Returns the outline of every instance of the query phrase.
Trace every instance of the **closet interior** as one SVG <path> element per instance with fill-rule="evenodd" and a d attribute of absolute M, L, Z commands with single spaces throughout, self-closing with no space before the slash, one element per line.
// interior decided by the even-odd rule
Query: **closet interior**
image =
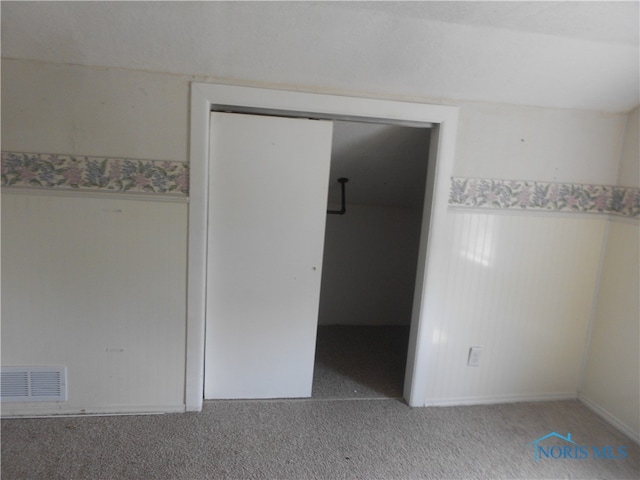
<path fill-rule="evenodd" d="M 334 125 L 319 312 L 312 397 L 317 398 L 402 398 L 426 181 L 430 133 L 430 128 L 344 121 L 335 121 Z"/>

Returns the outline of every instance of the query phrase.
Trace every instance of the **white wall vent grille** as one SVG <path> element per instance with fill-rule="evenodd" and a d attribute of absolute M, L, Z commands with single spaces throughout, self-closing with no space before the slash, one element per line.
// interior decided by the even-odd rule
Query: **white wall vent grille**
<path fill-rule="evenodd" d="M 66 401 L 67 396 L 66 381 L 66 367 L 2 367 L 0 371 L 0 396 L 2 402 L 26 402 L 49 401 Z"/>

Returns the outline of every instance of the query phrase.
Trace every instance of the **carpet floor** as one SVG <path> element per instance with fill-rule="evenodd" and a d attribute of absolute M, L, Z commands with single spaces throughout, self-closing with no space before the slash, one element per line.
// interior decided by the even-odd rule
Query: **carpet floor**
<path fill-rule="evenodd" d="M 223 401 L 205 402 L 203 412 L 165 415 L 2 420 L 2 479 L 93 479 L 454 479 L 562 479 L 638 479 L 640 475 L 640 448 L 577 401 L 530 403 L 484 406 L 412 408 L 397 400 L 376 400 Z M 553 431 L 566 435 L 569 431 L 578 445 L 626 447 L 626 459 L 600 459 L 542 458 L 535 462 L 532 441 Z"/>
<path fill-rule="evenodd" d="M 382 398 L 402 398 L 409 333 L 409 327 L 397 326 L 319 326 L 317 335 L 316 350 L 312 397 L 316 399 Z"/>
<path fill-rule="evenodd" d="M 339 336 L 340 329 L 330 328 L 320 333 L 312 399 L 269 401 L 206 401 L 202 412 L 182 414 L 2 420 L 2 451 L 1 474 L 2 480 L 109 479 L 424 479 L 640 479 L 640 447 L 577 401 L 565 401 L 455 407 L 409 408 L 401 399 L 406 333 L 377 335 L 360 332 Z M 534 458 L 533 441 L 551 432 L 570 433 L 573 441 L 588 453 L 587 458 Z M 595 458 L 593 446 L 603 453 L 609 445 L 615 455 L 622 446 L 625 458 Z M 564 442 L 550 437 L 543 444 L 558 454 L 566 451 Z M 380 349 L 383 342 L 398 348 Z"/>

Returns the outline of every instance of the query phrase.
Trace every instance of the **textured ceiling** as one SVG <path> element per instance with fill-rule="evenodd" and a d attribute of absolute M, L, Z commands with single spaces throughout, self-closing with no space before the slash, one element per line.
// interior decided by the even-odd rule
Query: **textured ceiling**
<path fill-rule="evenodd" d="M 460 24 L 512 30 L 594 41 L 620 43 L 636 46 L 640 43 L 639 26 L 640 4 L 636 1 L 566 1 L 562 2 L 540 1 L 531 2 L 515 1 L 469 1 L 465 2 L 449 1 L 383 2 L 364 2 L 355 5 L 351 2 L 345 2 L 341 4 L 343 8 L 371 9 L 393 15 Z"/>
<path fill-rule="evenodd" d="M 256 82 L 307 89 L 328 89 L 359 94 L 423 100 L 468 100 L 551 107 L 627 112 L 638 104 L 638 2 L 40 2 L 2 2 L 2 55 L 6 58 L 22 58 L 53 62 L 205 75 L 215 80 Z"/>

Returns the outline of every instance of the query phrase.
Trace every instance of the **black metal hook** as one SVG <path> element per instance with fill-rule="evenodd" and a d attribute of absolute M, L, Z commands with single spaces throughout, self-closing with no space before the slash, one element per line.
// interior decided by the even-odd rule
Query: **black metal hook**
<path fill-rule="evenodd" d="M 337 180 L 341 185 L 341 193 L 342 205 L 340 210 L 327 210 L 327 214 L 335 214 L 342 215 L 346 213 L 346 204 L 345 185 L 349 180 L 348 178 L 342 177 L 337 179 Z"/>

